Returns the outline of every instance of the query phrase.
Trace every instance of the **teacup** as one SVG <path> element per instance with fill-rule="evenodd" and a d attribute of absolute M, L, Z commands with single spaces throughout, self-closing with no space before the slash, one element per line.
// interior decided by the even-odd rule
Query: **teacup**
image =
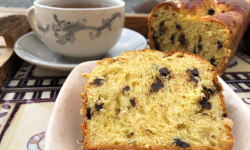
<path fill-rule="evenodd" d="M 41 38 L 48 46 L 51 50 L 72 59 L 87 58 L 89 59 L 99 57 L 104 54 L 112 48 L 117 42 L 122 33 L 122 29 L 124 25 L 125 13 L 125 3 L 121 0 L 35 0 L 33 6 L 28 9 L 27 16 L 28 21 L 31 27 L 37 36 Z"/>

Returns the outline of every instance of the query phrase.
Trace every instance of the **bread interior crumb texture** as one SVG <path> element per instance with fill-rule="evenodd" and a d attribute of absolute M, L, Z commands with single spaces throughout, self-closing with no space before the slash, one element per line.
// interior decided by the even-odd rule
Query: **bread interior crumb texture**
<path fill-rule="evenodd" d="M 118 58 L 103 60 L 101 64 L 96 67 L 88 79 L 85 89 L 87 91 L 86 100 L 86 110 L 83 115 L 86 123 L 86 136 L 84 138 L 89 146 L 98 147 L 113 145 L 118 146 L 144 147 L 173 145 L 177 138 L 182 142 L 195 147 L 204 146 L 220 148 L 225 146 L 220 143 L 226 143 L 230 138 L 228 134 L 229 127 L 225 126 L 222 121 L 224 112 L 222 108 L 221 98 L 219 94 L 214 94 L 218 90 L 213 81 L 214 73 L 214 68 L 207 65 L 195 58 L 185 54 L 175 54 L 171 56 L 164 57 L 162 53 L 159 58 L 153 57 L 154 52 L 148 57 L 140 55 L 136 55 L 127 57 L 126 54 Z M 201 101 L 205 98 L 209 104 L 204 106 Z M 208 35 L 203 36 L 204 45 L 207 38 L 211 37 Z M 212 35 L 224 32 L 223 30 L 218 30 L 218 33 L 211 33 Z M 178 22 L 181 16 L 175 18 Z M 217 25 L 212 27 L 220 29 Z M 167 25 L 170 28 L 175 25 Z M 198 31 L 202 27 L 197 27 Z M 174 49 L 178 45 L 173 45 Z M 189 21 L 186 25 L 193 22 Z M 206 26 L 206 23 L 200 26 Z M 207 45 L 209 47 L 215 45 Z M 181 33 L 176 33 L 177 36 Z"/>

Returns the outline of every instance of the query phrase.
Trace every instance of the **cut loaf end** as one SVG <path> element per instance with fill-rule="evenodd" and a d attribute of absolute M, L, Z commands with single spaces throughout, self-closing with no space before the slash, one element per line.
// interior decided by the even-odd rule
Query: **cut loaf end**
<path fill-rule="evenodd" d="M 148 50 L 127 52 L 118 57 L 105 59 L 99 62 L 97 66 L 91 74 L 84 74 L 88 79 L 84 88 L 82 116 L 83 114 L 83 122 L 81 126 L 82 132 L 84 139 L 83 145 L 84 149 L 174 149 L 231 149 L 233 142 L 233 138 L 231 130 L 231 121 L 228 117 L 225 107 L 221 84 L 218 81 L 215 68 L 203 59 L 193 54 L 186 52 L 175 51 L 167 54 L 158 51 Z"/>

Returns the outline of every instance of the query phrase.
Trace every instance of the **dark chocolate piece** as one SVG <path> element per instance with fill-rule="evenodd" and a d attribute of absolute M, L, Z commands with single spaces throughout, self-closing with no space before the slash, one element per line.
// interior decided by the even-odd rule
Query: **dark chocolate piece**
<path fill-rule="evenodd" d="M 190 81 L 194 81 L 197 85 L 198 81 L 194 76 L 191 76 L 190 79 Z"/>
<path fill-rule="evenodd" d="M 202 38 L 200 37 L 199 36 L 198 46 L 197 44 L 198 51 L 201 51 L 203 48 L 202 42 Z"/>
<path fill-rule="evenodd" d="M 193 69 L 190 69 L 186 70 L 186 71 L 190 78 L 190 81 L 194 81 L 197 85 L 198 81 L 195 77 L 199 77 L 199 73 L 197 69 L 197 68 Z"/>
<path fill-rule="evenodd" d="M 136 98 L 131 98 L 133 99 L 130 99 L 131 106 L 134 107 L 136 106 L 135 99 Z"/>
<path fill-rule="evenodd" d="M 170 74 L 169 70 L 166 68 L 162 68 L 164 69 L 160 69 L 159 71 L 161 75 L 166 76 Z"/>
<path fill-rule="evenodd" d="M 194 49 L 193 52 L 195 54 L 197 54 L 196 49 Z"/>
<path fill-rule="evenodd" d="M 164 35 L 166 30 L 165 26 L 164 25 L 164 21 L 160 23 L 159 32 L 160 36 Z"/>
<path fill-rule="evenodd" d="M 182 29 L 181 25 L 177 24 L 176 27 L 176 29 L 181 30 Z"/>
<path fill-rule="evenodd" d="M 211 109 L 211 105 L 210 102 L 209 102 L 203 98 L 204 99 L 200 101 L 200 106 L 201 104 L 203 110 L 204 109 L 210 110 Z"/>
<path fill-rule="evenodd" d="M 170 38 L 171 43 L 174 44 L 175 40 L 175 35 L 173 33 Z"/>
<path fill-rule="evenodd" d="M 101 81 L 103 80 L 101 79 L 96 78 L 94 82 L 94 84 L 98 85 L 98 86 L 102 85 Z"/>
<path fill-rule="evenodd" d="M 101 108 L 102 110 L 104 103 L 99 104 L 95 103 L 95 109 L 98 111 L 100 111 Z"/>
<path fill-rule="evenodd" d="M 197 47 L 199 51 L 203 49 L 202 43 L 198 43 Z"/>
<path fill-rule="evenodd" d="M 151 87 L 152 87 L 152 89 L 158 92 L 158 90 L 164 86 L 164 85 L 161 80 L 157 78 L 157 81 L 154 83 L 153 83 Z"/>
<path fill-rule="evenodd" d="M 216 60 L 213 58 L 212 59 L 211 57 L 210 62 L 213 66 L 216 66 L 217 64 Z"/>
<path fill-rule="evenodd" d="M 183 34 L 182 33 L 179 39 L 180 44 L 181 42 L 181 45 L 186 45 L 185 35 Z"/>
<path fill-rule="evenodd" d="M 195 69 L 191 69 L 187 70 L 187 71 L 191 72 L 193 76 L 199 77 L 199 73 L 196 67 Z"/>
<path fill-rule="evenodd" d="M 209 16 L 210 15 L 214 15 L 215 11 L 214 9 L 210 8 L 208 11 Z"/>
<path fill-rule="evenodd" d="M 125 91 L 129 91 L 130 89 L 130 87 L 128 85 L 124 87 L 122 91 L 123 94 Z"/>
<path fill-rule="evenodd" d="M 187 143 L 178 138 L 173 140 L 175 141 L 174 142 L 176 146 L 183 148 L 188 148 L 190 145 Z"/>
<path fill-rule="evenodd" d="M 219 41 L 217 41 L 217 50 L 221 49 L 223 47 L 223 43 Z"/>
<path fill-rule="evenodd" d="M 91 120 L 92 115 L 91 112 L 91 108 L 87 108 L 86 117 L 89 119 L 87 120 Z"/>
<path fill-rule="evenodd" d="M 154 43 L 154 47 L 156 50 L 160 50 L 160 46 L 158 42 L 157 41 L 157 35 L 154 31 L 153 36 L 153 38 L 152 36 Z"/>
<path fill-rule="evenodd" d="M 212 95 L 216 92 L 215 91 L 211 89 L 206 87 L 206 86 L 201 87 L 203 88 L 203 91 L 202 91 L 206 96 L 207 98 L 211 97 L 209 96 Z"/>

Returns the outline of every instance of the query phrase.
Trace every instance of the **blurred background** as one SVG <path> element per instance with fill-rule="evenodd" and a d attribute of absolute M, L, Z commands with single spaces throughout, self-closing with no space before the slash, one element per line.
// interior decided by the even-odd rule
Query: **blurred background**
<path fill-rule="evenodd" d="M 161 2 L 165 1 L 167 0 L 123 0 L 126 4 L 126 13 L 149 13 L 155 5 L 156 5 Z M 0 7 L 13 7 L 28 8 L 33 5 L 33 1 L 35 0 L 0 0 Z"/>

